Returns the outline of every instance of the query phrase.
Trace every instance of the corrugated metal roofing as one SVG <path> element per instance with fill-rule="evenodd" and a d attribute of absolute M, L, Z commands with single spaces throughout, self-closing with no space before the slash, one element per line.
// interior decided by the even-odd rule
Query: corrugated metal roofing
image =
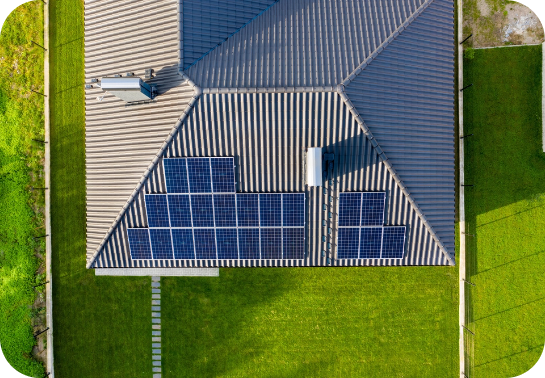
<path fill-rule="evenodd" d="M 280 1 L 214 50 L 187 71 L 188 75 L 201 87 L 256 87 L 329 86 L 339 84 L 362 62 L 370 55 L 426 1 L 423 0 L 292 0 Z"/>
<path fill-rule="evenodd" d="M 328 264 L 321 251 L 327 248 L 327 243 L 332 243 L 332 256 L 335 255 L 337 197 L 341 191 L 386 191 L 387 199 L 385 223 L 391 225 L 406 224 L 408 229 L 407 251 L 404 260 L 333 260 L 333 265 L 449 265 L 448 261 L 433 240 L 389 173 L 338 94 L 326 93 L 203 94 L 165 151 L 164 157 L 203 156 L 235 156 L 237 192 L 305 192 L 307 197 L 306 231 L 307 257 L 304 261 L 288 260 L 279 262 L 275 260 L 177 260 L 131 261 L 126 234 L 127 227 L 147 227 L 144 200 L 144 193 L 166 193 L 161 161 L 144 185 L 95 263 L 94 267 L 142 267 L 225 266 L 322 266 Z M 307 188 L 304 181 L 304 154 L 306 147 L 322 146 L 324 151 L 335 153 L 334 184 L 325 183 L 329 193 L 325 196 L 322 188 Z M 328 219 L 328 211 L 333 212 L 333 220 L 327 224 L 334 230 L 329 236 L 326 228 L 321 223 Z M 327 212 L 322 211 L 325 203 L 329 207 Z M 331 194 L 334 202 L 328 202 Z M 324 235 L 327 241 L 321 242 Z"/>
<path fill-rule="evenodd" d="M 182 63 L 182 69 L 185 69 L 226 39 L 278 0 L 215 0 L 211 1 L 195 0 L 184 0 L 180 2 L 182 39 L 181 46 L 183 52 Z"/>
<path fill-rule="evenodd" d="M 446 53 L 443 48 L 449 38 L 453 46 L 452 0 L 315 0 L 279 1 L 205 56 L 187 71 L 203 89 L 176 74 L 184 61 L 183 40 L 183 5 L 188 1 L 172 0 L 132 2 L 128 0 L 86 0 L 86 79 L 131 71 L 140 76 L 145 68 L 154 68 L 160 96 L 151 104 L 127 106 L 107 94 L 102 102 L 96 101 L 101 89 L 88 90 L 86 98 L 88 223 L 87 267 L 148 267 L 237 265 L 250 266 L 279 264 L 275 261 L 131 261 L 126 238 L 126 227 L 146 226 L 144 193 L 164 192 L 161 157 L 194 156 L 234 156 L 237 166 L 237 190 L 243 192 L 305 191 L 307 195 L 307 258 L 302 261 L 283 260 L 282 266 L 326 266 L 322 250 L 330 241 L 334 258 L 336 229 L 329 236 L 321 222 L 329 219 L 322 209 L 325 203 L 335 215 L 336 198 L 341 191 L 387 191 L 386 224 L 408 226 L 407 253 L 403 260 L 333 260 L 332 265 L 448 265 L 454 255 L 454 183 L 448 171 L 454 166 L 453 144 L 454 121 L 446 113 L 444 93 L 454 93 L 454 80 L 443 80 Z M 304 149 L 321 145 L 325 151 L 335 152 L 335 180 L 330 190 L 333 194 L 332 203 L 321 187 L 308 189 L 304 183 Z M 384 96 L 372 106 L 387 114 L 370 113 L 367 104 L 379 95 Z M 417 193 L 427 181 L 436 185 L 433 195 L 428 192 Z M 402 134 L 406 131 L 397 117 L 409 119 L 412 134 Z M 374 65 L 379 67 L 375 81 L 367 75 Z M 360 84 L 359 80 L 371 80 L 375 87 Z M 413 83 L 410 78 L 419 77 L 428 83 Z M 405 149 L 399 142 L 406 138 L 411 148 Z M 411 45 L 408 49 L 399 46 L 400 39 Z M 191 2 L 207 8 L 211 2 Z M 438 180 L 425 173 L 436 170 Z M 440 146 L 441 157 L 432 156 L 438 150 L 434 146 Z M 398 131 L 404 136 L 393 137 L 389 133 Z M 399 161 L 400 150 L 408 156 Z M 389 108 L 380 108 L 383 101 L 389 104 Z M 372 93 L 374 87 L 385 93 Z M 414 136 L 422 135 L 421 144 Z M 429 75 L 423 70 L 431 66 Z"/>
<path fill-rule="evenodd" d="M 87 260 L 94 254 L 159 150 L 194 95 L 194 89 L 178 74 L 178 34 L 177 1 L 109 1 L 85 1 L 85 78 L 87 83 L 91 83 L 91 79 L 131 72 L 143 78 L 145 69 L 154 68 L 156 77 L 148 83 L 156 85 L 160 95 L 155 102 L 141 105 L 127 105 L 121 100 L 97 87 L 86 90 L 86 180 L 87 202 Z M 157 25 L 158 16 L 162 19 L 161 25 Z"/>
<path fill-rule="evenodd" d="M 346 93 L 371 131 L 402 180 L 448 251 L 454 252 L 455 177 L 454 166 L 454 53 L 453 2 L 446 0 L 435 0 L 392 42 L 346 87 Z"/>

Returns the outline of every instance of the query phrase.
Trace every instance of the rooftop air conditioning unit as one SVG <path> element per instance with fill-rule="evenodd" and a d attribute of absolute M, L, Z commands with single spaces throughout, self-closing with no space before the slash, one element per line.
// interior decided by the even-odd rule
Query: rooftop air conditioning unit
<path fill-rule="evenodd" d="M 149 100 L 154 98 L 156 94 L 155 89 L 138 77 L 115 77 L 111 78 L 102 78 L 101 84 L 101 88 L 106 91 L 127 102 L 149 101 Z"/>
<path fill-rule="evenodd" d="M 307 186 L 322 186 L 322 148 L 318 147 L 316 148 L 308 148 L 307 153 L 307 162 L 306 166 L 307 178 Z"/>

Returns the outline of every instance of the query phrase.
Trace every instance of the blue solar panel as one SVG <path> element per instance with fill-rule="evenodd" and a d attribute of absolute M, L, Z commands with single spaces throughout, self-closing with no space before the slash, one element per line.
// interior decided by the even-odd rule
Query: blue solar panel
<path fill-rule="evenodd" d="M 234 161 L 234 158 L 211 158 L 212 178 L 212 184 L 214 193 L 235 193 Z"/>
<path fill-rule="evenodd" d="M 283 228 L 283 259 L 303 259 L 305 254 L 305 228 Z"/>
<path fill-rule="evenodd" d="M 282 226 L 281 212 L 281 208 L 282 194 L 259 194 L 260 212 L 260 227 L 278 227 Z"/>
<path fill-rule="evenodd" d="M 258 194 L 237 194 L 236 198 L 237 202 L 238 227 L 259 227 L 259 209 Z"/>
<path fill-rule="evenodd" d="M 218 259 L 238 259 L 238 252 L 237 229 L 235 228 L 230 228 L 226 229 L 218 228 L 216 232 L 217 247 Z"/>
<path fill-rule="evenodd" d="M 359 256 L 359 244 L 360 228 L 339 228 L 338 232 L 337 255 L 338 259 L 357 259 Z"/>
<path fill-rule="evenodd" d="M 174 255 L 174 259 L 194 259 L 195 255 L 193 239 L 193 233 L 192 229 L 171 229 L 172 236 Z"/>
<path fill-rule="evenodd" d="M 257 228 L 249 228 L 245 229 L 238 229 L 239 243 L 239 251 L 240 259 L 260 259 L 260 242 L 259 238 L 260 230 Z"/>
<path fill-rule="evenodd" d="M 216 251 L 215 229 L 194 229 L 195 253 L 196 259 L 216 259 L 217 256 Z"/>
<path fill-rule="evenodd" d="M 390 258 L 395 259 L 399 259 L 403 258 L 404 251 L 405 233 L 406 229 L 405 226 L 395 226 L 391 227 L 384 227 L 383 232 L 383 238 L 382 259 L 388 259 Z"/>
<path fill-rule="evenodd" d="M 376 259 L 380 258 L 381 254 L 382 242 L 382 233 L 383 227 L 365 227 L 361 228 L 360 245 L 360 259 Z"/>
<path fill-rule="evenodd" d="M 210 160 L 209 158 L 188 158 L 187 163 L 189 183 L 189 187 L 190 193 L 211 193 L 212 191 L 211 183 Z"/>
<path fill-rule="evenodd" d="M 304 227 L 305 223 L 305 195 L 302 193 L 298 193 L 296 194 L 283 194 L 283 226 Z"/>
<path fill-rule="evenodd" d="M 146 208 L 148 223 L 148 227 L 170 227 L 168 211 L 167 200 L 166 195 L 145 195 Z"/>
<path fill-rule="evenodd" d="M 340 193 L 339 204 L 339 216 L 338 223 L 339 227 L 352 226 L 360 226 L 361 210 L 361 193 Z"/>
<path fill-rule="evenodd" d="M 163 164 L 164 168 L 167 193 L 188 193 L 188 185 L 187 176 L 186 159 L 182 158 L 175 159 L 163 159 Z"/>
<path fill-rule="evenodd" d="M 215 222 L 216 227 L 237 227 L 236 218 L 237 214 L 235 204 L 235 194 L 219 194 L 221 195 L 214 194 L 214 200 Z"/>
<path fill-rule="evenodd" d="M 150 259 L 152 258 L 150 241 L 148 229 L 143 228 L 141 229 L 128 229 L 129 247 L 130 247 L 131 259 Z"/>
<path fill-rule="evenodd" d="M 214 227 L 214 219 L 213 204 L 212 195 L 191 195 L 191 204 L 193 220 L 193 227 Z"/>
<path fill-rule="evenodd" d="M 189 195 L 168 195 L 168 199 L 170 216 L 171 227 L 192 227 L 191 212 L 189 199 Z"/>
<path fill-rule="evenodd" d="M 382 226 L 384 218 L 385 193 L 362 193 L 362 205 L 361 226 Z"/>
<path fill-rule="evenodd" d="M 153 259 L 173 259 L 173 253 L 171 237 L 170 229 L 152 229 L 149 229 L 152 249 Z"/>
<path fill-rule="evenodd" d="M 261 259 L 282 259 L 282 228 L 261 228 Z"/>

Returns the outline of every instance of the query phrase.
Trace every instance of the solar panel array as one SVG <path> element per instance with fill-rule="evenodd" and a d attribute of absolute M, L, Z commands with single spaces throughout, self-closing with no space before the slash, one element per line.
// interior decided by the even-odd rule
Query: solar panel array
<path fill-rule="evenodd" d="M 167 194 L 145 194 L 145 202 L 149 228 L 128 228 L 129 247 L 132 259 L 303 259 L 305 252 L 305 193 L 269 193 L 263 194 L 235 193 L 234 166 L 234 158 L 178 158 L 163 160 Z"/>
<path fill-rule="evenodd" d="M 341 193 L 339 200 L 337 255 L 338 259 L 402 259 L 404 254 L 405 234 L 406 226 L 384 226 L 385 192 L 366 192 L 364 193 Z"/>

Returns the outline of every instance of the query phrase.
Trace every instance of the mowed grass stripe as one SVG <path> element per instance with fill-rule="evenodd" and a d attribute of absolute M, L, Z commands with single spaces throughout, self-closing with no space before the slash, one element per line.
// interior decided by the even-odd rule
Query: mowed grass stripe
<path fill-rule="evenodd" d="M 415 377 L 453 377 L 458 370 L 457 283 L 457 269 L 450 267 L 397 267 L 393 268 L 306 268 L 222 269 L 219 278 L 162 278 L 163 377 Z"/>
<path fill-rule="evenodd" d="M 473 357 L 469 376 L 477 378 L 512 377 L 522 374 L 531 368 L 541 356 L 545 339 L 545 276 L 543 272 L 545 264 L 545 155 L 542 151 L 541 93 L 542 46 L 531 46 L 496 49 L 476 50 L 474 60 L 465 60 L 464 79 L 466 84 L 473 83 L 473 87 L 464 91 L 464 133 L 475 135 L 467 138 L 465 144 L 466 182 L 476 186 L 466 189 L 466 206 L 467 232 L 476 236 L 467 238 L 468 277 L 477 287 L 467 287 L 469 311 L 468 327 L 476 333 L 475 337 L 467 334 Z"/>
<path fill-rule="evenodd" d="M 111 277 L 95 277 L 94 271 L 85 269 L 85 134 L 84 99 L 83 1 L 68 1 L 50 0 L 51 70 L 51 193 L 54 343 L 55 372 L 57 378 L 90 377 L 149 377 L 151 356 L 149 327 L 151 314 L 149 305 L 150 291 L 149 278 Z"/>

